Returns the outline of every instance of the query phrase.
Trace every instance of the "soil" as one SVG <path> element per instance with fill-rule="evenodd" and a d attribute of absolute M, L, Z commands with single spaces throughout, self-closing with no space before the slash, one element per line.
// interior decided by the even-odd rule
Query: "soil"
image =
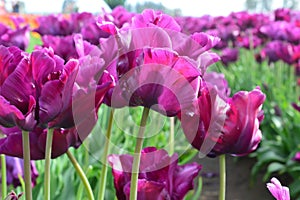
<path fill-rule="evenodd" d="M 259 174 L 255 183 L 251 187 L 250 184 L 251 169 L 255 163 L 255 160 L 250 158 L 238 158 L 238 159 L 228 156 L 226 158 L 227 179 L 226 200 L 275 200 L 266 188 L 266 183 L 263 182 L 262 179 L 263 174 Z M 218 158 L 204 158 L 197 161 L 197 162 L 201 163 L 203 167 L 201 171 L 203 175 L 208 175 L 211 177 L 203 177 L 203 187 L 201 195 L 200 200 L 217 200 L 219 191 L 219 174 L 218 176 L 219 167 Z"/>

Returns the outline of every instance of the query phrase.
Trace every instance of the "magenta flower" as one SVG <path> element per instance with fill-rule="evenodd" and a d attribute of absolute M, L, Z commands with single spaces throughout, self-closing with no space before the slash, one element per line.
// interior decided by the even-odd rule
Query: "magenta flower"
<path fill-rule="evenodd" d="M 76 148 L 80 146 L 84 138 L 81 138 L 82 135 L 79 136 L 77 129 L 73 128 L 71 129 L 55 129 L 53 133 L 52 153 L 51 158 L 55 158 L 65 153 L 71 146 Z M 2 128 L 3 134 L 7 136 L 0 139 L 0 153 L 16 157 L 23 158 L 22 139 L 22 132 L 19 128 L 15 127 L 13 128 Z M 47 131 L 46 129 L 36 128 L 36 130 L 30 131 L 29 135 L 30 139 L 31 159 L 36 160 L 45 159 L 45 151 Z"/>
<path fill-rule="evenodd" d="M 263 113 L 261 110 L 261 106 L 265 99 L 265 95 L 258 89 L 248 92 L 241 91 L 233 95 L 233 98 L 222 99 L 215 88 L 210 88 L 205 86 L 200 89 L 200 95 L 198 99 L 199 113 L 190 116 L 184 113 L 178 116 L 185 119 L 182 123 L 182 127 L 189 142 L 197 149 L 211 157 L 212 157 L 222 154 L 230 154 L 238 156 L 242 156 L 250 153 L 256 149 L 262 137 L 259 125 L 263 117 Z M 198 122 L 198 126 L 194 125 Z"/>
<path fill-rule="evenodd" d="M 82 27 L 81 32 L 83 39 L 95 45 L 99 45 L 99 42 L 100 38 L 106 38 L 110 35 L 108 33 L 100 29 L 96 23 L 96 21 L 92 22 L 94 23 L 89 23 Z"/>
<path fill-rule="evenodd" d="M 297 152 L 294 157 L 293 160 L 299 162 L 300 162 L 300 152 Z"/>
<path fill-rule="evenodd" d="M 290 22 L 291 18 L 291 10 L 286 8 L 278 8 L 280 9 L 276 9 L 274 12 L 275 17 L 275 21 L 285 21 Z"/>
<path fill-rule="evenodd" d="M 266 45 L 261 51 L 259 56 L 258 57 L 263 60 L 266 59 L 268 59 L 269 63 L 276 62 L 279 60 L 283 60 L 285 62 L 289 64 L 292 64 L 294 61 L 293 54 L 294 52 L 292 51 L 293 49 L 292 45 L 289 43 L 284 42 L 276 40 L 268 43 Z"/>
<path fill-rule="evenodd" d="M 159 11 L 155 11 L 151 9 L 145 9 L 140 15 L 136 15 L 132 20 L 132 27 L 135 28 L 141 28 L 152 27 L 156 26 L 161 28 L 168 29 L 176 31 L 181 31 L 181 29 L 177 22 L 176 22 L 174 18 Z"/>
<path fill-rule="evenodd" d="M 117 26 L 119 28 L 120 28 L 131 22 L 133 16 L 137 14 L 129 12 L 122 6 L 118 6 L 114 8 L 110 14 L 106 14 L 104 17 L 104 20 L 107 21 L 111 22 Z"/>
<path fill-rule="evenodd" d="M 189 59 L 182 57 L 167 49 L 155 49 L 145 48 L 141 55 L 145 57 L 140 61 L 144 64 L 126 72 L 126 74 L 121 77 L 112 94 L 112 107 L 137 106 L 142 106 L 150 108 L 168 116 L 174 116 L 179 113 L 182 109 L 187 109 L 192 106 L 193 102 L 196 98 L 196 91 L 198 86 L 201 73 Z"/>
<path fill-rule="evenodd" d="M 177 153 L 170 157 L 165 150 L 158 150 L 154 147 L 148 147 L 142 150 L 138 181 L 138 200 L 151 199 L 165 199 L 182 200 L 189 190 L 193 189 L 193 181 L 197 176 L 202 166 L 196 163 L 192 163 L 180 166 L 177 164 L 178 160 Z M 113 155 L 108 156 L 109 163 L 112 167 L 116 192 L 116 194 L 119 200 L 124 200 L 129 199 L 131 174 L 133 158 L 131 155 Z"/>
<path fill-rule="evenodd" d="M 300 28 L 295 25 L 295 24 L 284 21 L 278 21 L 262 26 L 259 30 L 262 35 L 269 38 L 273 40 L 281 40 L 286 41 L 297 44 L 299 43 L 300 35 L 299 37 L 300 29 Z"/>
<path fill-rule="evenodd" d="M 6 48 L 2 46 L 0 48 L 0 56 L 4 59 L 1 59 L 0 67 L 1 71 L 0 78 L 0 124 L 6 127 L 18 126 L 25 130 L 33 130 L 37 125 L 41 126 L 45 126 L 62 112 L 64 111 L 66 102 L 72 97 L 72 90 L 78 69 L 78 61 L 72 60 L 64 65 L 64 61 L 59 57 L 54 55 L 51 49 L 43 49 L 34 51 L 30 56 L 15 47 Z"/>
<path fill-rule="evenodd" d="M 22 198 L 23 194 L 24 193 L 17 194 L 13 191 L 11 191 L 8 195 L 5 200 L 18 200 Z"/>
<path fill-rule="evenodd" d="M 20 180 L 19 176 L 23 177 L 24 180 L 24 171 L 23 173 L 24 168 L 23 164 L 23 160 L 19 158 L 8 156 L 6 156 L 6 161 L 7 177 L 7 185 L 12 185 L 16 188 L 17 186 L 21 186 Z M 39 175 L 35 165 L 34 161 L 31 161 L 31 172 L 32 170 L 31 176 L 32 182 L 32 186 L 33 188 L 36 184 L 36 180 L 38 176 Z"/>
<path fill-rule="evenodd" d="M 14 29 L 11 28 L 5 25 L 0 23 L 0 44 L 8 47 L 11 46 L 16 46 L 21 49 L 24 50 L 26 49 L 29 43 L 29 37 L 30 39 L 29 30 L 29 26 L 27 25 L 25 26 L 21 23 L 25 21 L 20 18 L 12 18 L 13 23 L 15 27 Z"/>
<path fill-rule="evenodd" d="M 221 61 L 222 61 L 224 65 L 228 66 L 229 63 L 236 62 L 238 60 L 239 52 L 237 49 L 228 48 L 224 48 L 226 49 L 222 50 L 221 55 Z"/>
<path fill-rule="evenodd" d="M 43 36 L 44 35 L 49 35 L 64 36 L 69 35 L 73 33 L 73 29 L 72 26 L 66 18 L 62 15 L 49 15 L 45 16 L 42 16 L 37 18 L 37 19 L 39 26 L 39 27 L 34 30 L 36 32 Z"/>
<path fill-rule="evenodd" d="M 297 103 L 293 102 L 292 105 L 294 109 L 297 110 L 298 112 L 300 112 L 300 105 L 298 105 Z M 299 101 L 300 101 L 300 97 L 299 97 Z M 299 79 L 300 80 L 300 79 Z M 299 82 L 300 82 L 300 81 Z"/>
<path fill-rule="evenodd" d="M 64 62 L 66 62 L 73 58 L 74 59 L 78 59 L 78 56 L 75 48 L 74 37 L 73 35 L 64 36 L 60 36 L 44 35 L 46 36 L 42 36 L 43 47 L 50 48 L 50 47 L 53 49 L 54 53 L 60 57 L 66 61 Z"/>
<path fill-rule="evenodd" d="M 223 99 L 227 99 L 229 96 L 231 91 L 228 85 L 228 83 L 226 79 L 225 80 L 225 75 L 221 73 L 213 72 L 206 72 L 203 77 L 207 85 L 208 85 L 211 87 L 216 87 L 217 91 L 218 91 L 218 95 Z"/>
<path fill-rule="evenodd" d="M 198 90 L 202 76 L 205 72 L 207 67 L 219 60 L 217 54 L 209 52 L 212 47 L 218 43 L 219 39 L 204 33 L 198 33 L 188 36 L 178 32 L 179 26 L 174 19 L 169 16 L 152 10 L 146 10 L 140 15 L 136 15 L 133 19 L 132 27 L 128 27 L 119 29 L 111 23 L 106 23 L 100 20 L 98 24 L 101 29 L 111 34 L 111 37 L 106 40 L 102 40 L 101 46 L 102 50 L 102 57 L 108 65 L 107 70 L 114 78 L 116 83 L 116 87 L 110 90 L 105 99 L 105 103 L 113 107 L 136 106 L 142 106 L 150 108 L 168 116 L 175 116 L 182 110 L 189 110 L 192 106 L 197 97 Z"/>
<path fill-rule="evenodd" d="M 285 186 L 282 186 L 278 179 L 277 179 L 273 177 L 270 183 L 267 183 L 267 187 L 268 189 L 276 200 L 290 200 L 289 188 Z"/>
<path fill-rule="evenodd" d="M 63 110 L 56 118 L 49 123 L 49 127 L 64 128 L 71 128 L 75 125 L 78 132 L 83 140 L 92 129 L 97 121 L 97 112 L 108 90 L 115 86 L 114 78 L 105 70 L 104 60 L 100 58 L 101 52 L 99 48 L 83 40 L 81 34 L 76 34 L 74 37 L 75 49 L 79 58 L 79 69 L 73 87 L 69 89 L 72 90 L 72 95 L 70 99 L 65 99 L 62 110 Z"/>
<path fill-rule="evenodd" d="M 263 44 L 263 40 L 256 35 L 258 34 L 252 31 L 251 32 L 249 31 L 251 33 L 246 33 L 246 35 L 237 37 L 235 42 L 238 47 L 242 47 L 247 49 L 256 48 Z"/>

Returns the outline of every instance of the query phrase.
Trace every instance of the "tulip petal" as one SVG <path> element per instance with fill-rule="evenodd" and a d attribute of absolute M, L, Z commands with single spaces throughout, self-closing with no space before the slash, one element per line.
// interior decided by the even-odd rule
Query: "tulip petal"
<path fill-rule="evenodd" d="M 137 199 L 140 200 L 162 200 L 167 198 L 167 197 L 163 195 L 164 184 L 156 182 L 150 181 L 148 181 L 144 179 L 139 179 L 138 182 L 137 195 Z M 130 195 L 130 183 L 129 183 L 125 185 L 124 190 L 125 195 L 128 196 Z"/>
<path fill-rule="evenodd" d="M 193 189 L 194 187 L 194 183 L 193 185 L 194 178 L 198 176 L 199 171 L 201 170 L 202 166 L 196 163 L 191 163 L 181 166 L 177 166 L 176 170 L 174 174 L 174 183 L 173 188 L 174 192 L 173 197 L 175 199 L 183 199 L 185 195 L 186 195 L 188 191 Z"/>
<path fill-rule="evenodd" d="M 18 121 L 24 120 L 24 116 L 20 110 L 15 107 L 15 106 L 10 104 L 10 102 L 9 102 L 1 96 L 0 97 L 0 124 L 1 124 L 6 127 L 11 127 L 17 124 L 15 123 Z"/>
<path fill-rule="evenodd" d="M 43 87 L 40 98 L 39 99 L 39 121 L 41 124 L 45 124 L 52 120 L 58 115 L 61 110 L 62 106 L 62 95 L 63 85 L 60 80 L 56 80 L 54 81 L 48 81 Z"/>

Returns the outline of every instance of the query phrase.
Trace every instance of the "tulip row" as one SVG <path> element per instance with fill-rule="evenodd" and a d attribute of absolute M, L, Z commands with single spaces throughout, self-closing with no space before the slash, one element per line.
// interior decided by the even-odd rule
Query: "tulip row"
<path fill-rule="evenodd" d="M 209 50 L 221 44 L 220 39 L 206 33 L 193 31 L 192 35 L 184 33 L 186 29 L 179 25 L 173 17 L 153 10 L 146 10 L 141 14 L 132 14 L 119 7 L 111 13 L 107 13 L 97 18 L 88 13 L 72 14 L 69 19 L 61 15 L 50 15 L 37 18 L 39 25 L 34 31 L 41 35 L 43 45 L 35 47 L 33 52 L 27 53 L 18 48 L 25 49 L 28 42 L 24 33 L 23 47 L 12 43 L 0 47 L 1 64 L 0 85 L 0 116 L 1 132 L 7 137 L 0 139 L 0 153 L 21 158 L 27 154 L 33 160 L 46 159 L 45 174 L 44 199 L 50 199 L 50 168 L 50 158 L 56 158 L 66 153 L 82 179 L 87 190 L 89 199 L 94 199 L 91 187 L 68 148 L 73 147 L 78 148 L 89 135 L 97 122 L 98 110 L 105 104 L 111 108 L 107 131 L 107 140 L 115 133 L 111 131 L 112 120 L 117 117 L 114 110 L 131 107 L 143 107 L 143 113 L 135 144 L 135 150 L 133 156 L 126 154 L 109 154 L 110 145 L 108 140 L 103 149 L 103 163 L 98 198 L 103 200 L 106 183 L 106 161 L 112 168 L 117 199 L 183 199 L 193 187 L 193 182 L 202 167 L 197 163 L 178 165 L 178 155 L 171 152 L 172 156 L 168 155 L 167 151 L 153 147 L 142 148 L 144 141 L 152 133 L 146 130 L 149 113 L 156 111 L 162 115 L 179 121 L 187 141 L 202 154 L 211 157 L 220 156 L 221 166 L 220 177 L 222 181 L 220 189 L 220 199 L 225 199 L 225 154 L 243 156 L 255 151 L 263 136 L 259 128 L 264 116 L 262 108 L 265 97 L 258 86 L 250 92 L 237 91 L 232 97 L 224 76 L 215 72 L 207 72 L 207 68 L 221 58 Z M 26 199 L 31 199 L 30 181 L 25 174 Z M 278 191 L 282 189 L 280 184 L 273 180 L 273 184 L 279 186 Z M 277 198 L 272 191 L 277 190 L 270 186 L 272 194 Z M 27 136 L 28 144 L 24 143 Z"/>

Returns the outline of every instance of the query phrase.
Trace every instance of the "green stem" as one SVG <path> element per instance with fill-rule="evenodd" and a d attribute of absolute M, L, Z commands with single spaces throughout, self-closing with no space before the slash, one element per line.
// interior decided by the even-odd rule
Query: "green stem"
<path fill-rule="evenodd" d="M 198 200 L 200 196 L 202 191 L 203 181 L 201 175 L 198 180 L 198 184 L 197 189 L 192 199 L 193 200 Z"/>
<path fill-rule="evenodd" d="M 4 154 L 2 154 L 0 155 L 1 157 L 1 169 L 2 185 L 2 192 L 1 190 L 2 194 L 2 199 L 6 199 L 5 198 L 7 194 L 7 185 L 6 170 L 6 159 Z"/>
<path fill-rule="evenodd" d="M 174 126 L 175 122 L 174 117 L 170 117 L 170 127 L 169 142 L 169 154 L 172 155 L 174 154 Z"/>
<path fill-rule="evenodd" d="M 25 191 L 25 185 L 24 180 L 21 174 L 18 174 L 18 178 L 20 182 L 22 190 L 23 191 Z"/>
<path fill-rule="evenodd" d="M 136 200 L 137 198 L 138 177 L 139 172 L 140 160 L 140 156 L 143 144 L 144 134 L 146 124 L 149 113 L 149 108 L 144 107 L 142 117 L 138 134 L 136 141 L 133 164 L 132 169 L 131 181 L 130 192 L 130 200 Z"/>
<path fill-rule="evenodd" d="M 72 155 L 70 151 L 68 149 L 67 154 L 67 155 L 69 159 L 73 165 L 78 175 L 79 175 L 82 182 L 85 188 L 88 195 L 88 199 L 90 200 L 94 200 L 94 198 L 92 190 L 88 180 L 86 176 L 85 175 L 85 174 L 80 166 L 73 155 Z"/>
<path fill-rule="evenodd" d="M 52 147 L 53 133 L 53 129 L 48 129 L 46 141 L 45 164 L 44 184 L 44 200 L 50 200 L 50 167 L 51 161 Z"/>
<path fill-rule="evenodd" d="M 30 154 L 30 147 L 29 136 L 29 132 L 25 131 L 22 131 L 22 135 L 23 151 L 24 169 L 25 190 L 25 199 L 28 200 L 32 200 L 32 190 L 31 175 L 31 171 Z"/>
<path fill-rule="evenodd" d="M 108 128 L 107 128 L 105 144 L 102 160 L 102 168 L 100 180 L 100 187 L 98 195 L 98 200 L 104 200 L 106 184 L 107 176 L 107 169 L 108 171 L 107 164 L 107 159 L 109 151 L 109 146 L 110 142 L 112 125 L 113 121 L 113 117 L 114 109 L 111 109 L 110 115 L 109 117 Z"/>
<path fill-rule="evenodd" d="M 220 187 L 219 196 L 219 200 L 225 200 L 226 192 L 226 159 L 225 154 L 221 155 L 219 157 L 220 175 Z"/>
<path fill-rule="evenodd" d="M 89 169 L 89 153 L 90 139 L 89 141 L 88 139 L 84 141 L 85 150 L 84 153 L 84 162 L 83 169 L 86 175 L 87 176 Z M 80 184 L 76 196 L 77 199 L 83 199 L 83 198 L 82 195 L 83 197 L 84 188 L 83 184 Z"/>

